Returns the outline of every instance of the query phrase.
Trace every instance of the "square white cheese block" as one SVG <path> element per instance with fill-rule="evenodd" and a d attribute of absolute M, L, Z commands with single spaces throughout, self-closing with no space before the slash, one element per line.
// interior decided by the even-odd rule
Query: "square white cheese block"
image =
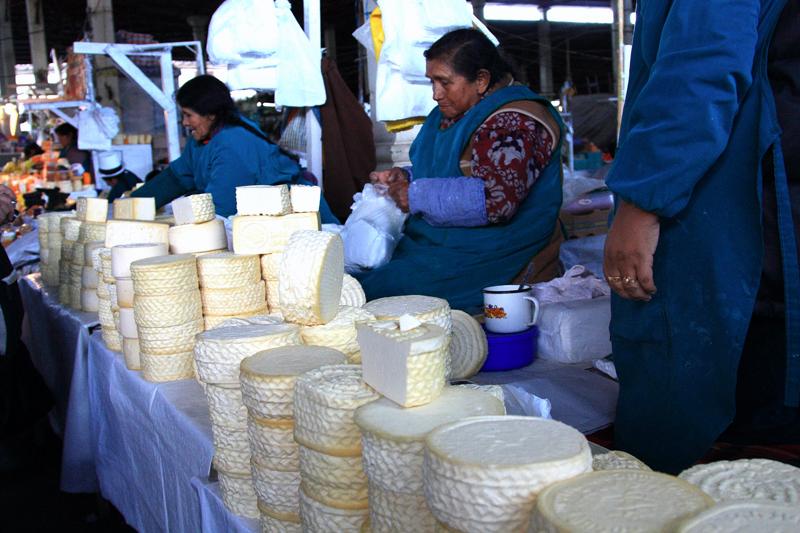
<path fill-rule="evenodd" d="M 237 215 L 266 215 L 277 216 L 289 214 L 292 210 L 290 195 L 288 185 L 283 184 L 281 185 L 257 185 L 236 187 L 236 193 Z"/>
<path fill-rule="evenodd" d="M 318 212 L 320 207 L 321 189 L 319 186 L 298 185 L 292 185 L 290 189 L 291 203 L 293 212 Z"/>
<path fill-rule="evenodd" d="M 232 217 L 232 229 L 233 251 L 237 254 L 249 255 L 254 254 L 260 255 L 274 253 L 282 253 L 292 233 L 301 230 L 320 230 L 319 213 L 295 213 L 283 216 L 245 216 L 239 215 Z"/>
<path fill-rule="evenodd" d="M 357 337 L 361 352 L 363 379 L 370 386 L 384 396 L 404 407 L 409 407 L 427 404 L 438 397 L 445 384 L 445 363 L 448 347 L 448 336 L 440 326 L 423 324 L 416 328 L 403 332 L 395 321 L 381 321 L 361 324 L 357 327 L 358 333 Z"/>
<path fill-rule="evenodd" d="M 155 220 L 156 207 L 155 204 L 155 198 L 149 197 L 143 198 L 119 198 L 113 202 L 113 209 L 114 219 L 119 220 L 132 220 L 151 221 Z"/>
<path fill-rule="evenodd" d="M 76 206 L 76 216 L 80 221 L 100 222 L 104 222 L 107 220 L 108 210 L 108 200 L 103 198 L 93 198 L 81 197 L 77 199 Z"/>

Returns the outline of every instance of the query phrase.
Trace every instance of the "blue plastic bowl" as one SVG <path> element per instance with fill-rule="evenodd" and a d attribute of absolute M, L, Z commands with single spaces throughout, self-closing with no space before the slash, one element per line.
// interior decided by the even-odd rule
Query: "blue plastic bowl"
<path fill-rule="evenodd" d="M 481 370 L 487 372 L 512 370 L 530 365 L 534 360 L 537 348 L 538 328 L 534 326 L 522 332 L 504 334 L 487 331 L 484 325 L 484 330 L 486 334 L 488 343 L 488 353 L 487 358 Z"/>

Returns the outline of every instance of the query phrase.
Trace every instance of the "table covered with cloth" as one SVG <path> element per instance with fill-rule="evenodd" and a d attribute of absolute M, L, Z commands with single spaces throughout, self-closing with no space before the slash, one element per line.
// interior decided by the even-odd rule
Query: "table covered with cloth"
<path fill-rule="evenodd" d="M 65 423 L 62 465 L 62 490 L 73 492 L 100 491 L 123 515 L 130 525 L 140 531 L 259 531 L 257 521 L 233 515 L 224 506 L 210 465 L 214 451 L 207 402 L 201 385 L 192 380 L 153 384 L 143 379 L 140 372 L 127 370 L 122 354 L 109 350 L 103 343 L 99 331 L 89 331 L 96 322 L 92 315 L 60 307 L 50 288 L 41 285 L 39 273 L 21 278 L 20 286 L 26 311 L 26 339 L 35 364 L 53 392 Z M 509 414 L 527 414 L 523 395 L 526 391 L 551 401 L 553 417 L 588 433 L 612 423 L 617 390 L 616 383 L 582 367 L 538 361 L 531 366 L 511 372 L 483 373 L 473 378 L 474 382 L 503 384 Z"/>

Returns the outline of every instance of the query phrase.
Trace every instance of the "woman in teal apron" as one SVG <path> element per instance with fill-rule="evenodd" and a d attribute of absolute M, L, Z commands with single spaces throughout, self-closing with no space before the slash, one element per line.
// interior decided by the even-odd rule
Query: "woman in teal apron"
<path fill-rule="evenodd" d="M 429 114 L 410 150 L 412 167 L 373 173 L 373 180 L 389 185 L 389 192 L 401 208 L 411 214 L 391 261 L 387 265 L 358 275 L 369 299 L 394 295 L 419 294 L 446 298 L 452 307 L 475 312 L 482 306 L 481 288 L 510 282 L 551 239 L 561 204 L 560 118 L 547 100 L 513 81 L 510 70 L 490 41 L 476 30 L 457 30 L 442 37 L 425 54 L 437 107 Z"/>
<path fill-rule="evenodd" d="M 618 198 L 617 214 L 606 243 L 605 274 L 616 294 L 612 300 L 611 336 L 620 385 L 614 445 L 639 457 L 658 470 L 677 472 L 698 460 L 731 423 L 736 413 L 737 372 L 759 289 L 764 251 L 762 228 L 762 198 L 765 182 L 774 188 L 781 257 L 785 311 L 785 351 L 776 355 L 783 358 L 785 374 L 780 391 L 784 405 L 796 407 L 800 398 L 800 283 L 796 244 L 775 104 L 768 77 L 768 48 L 786 0 L 713 1 L 649 0 L 639 2 L 631 62 L 631 72 L 617 156 L 607 182 Z"/>

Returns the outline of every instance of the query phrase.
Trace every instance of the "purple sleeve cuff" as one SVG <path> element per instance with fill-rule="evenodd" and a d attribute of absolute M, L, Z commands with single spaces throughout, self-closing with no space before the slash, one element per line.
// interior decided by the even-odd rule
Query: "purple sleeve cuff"
<path fill-rule="evenodd" d="M 466 177 L 452 177 L 450 178 L 421 178 L 411 182 L 408 191 L 410 213 L 421 215 L 425 221 L 433 226 L 448 227 L 472 227 L 488 225 L 488 218 L 486 208 L 484 181 L 480 178 Z"/>

